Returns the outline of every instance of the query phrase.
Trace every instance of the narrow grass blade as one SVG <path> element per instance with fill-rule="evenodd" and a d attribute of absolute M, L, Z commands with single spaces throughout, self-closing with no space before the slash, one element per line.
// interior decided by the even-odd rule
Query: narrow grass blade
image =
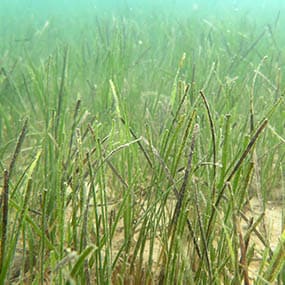
<path fill-rule="evenodd" d="M 96 247 L 92 245 L 86 247 L 79 256 L 70 273 L 70 275 L 73 279 L 75 277 L 78 272 L 82 269 L 83 269 L 86 258 L 96 250 Z"/>
<path fill-rule="evenodd" d="M 274 251 L 272 259 L 270 261 L 268 268 L 265 273 L 263 278 L 269 282 L 273 282 L 276 279 L 282 268 L 285 264 L 285 229 L 281 235 L 280 240 L 275 250 Z"/>

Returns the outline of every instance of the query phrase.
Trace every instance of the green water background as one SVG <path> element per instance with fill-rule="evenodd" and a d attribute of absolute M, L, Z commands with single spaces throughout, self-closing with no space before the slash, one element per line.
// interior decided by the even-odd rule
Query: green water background
<path fill-rule="evenodd" d="M 144 31 L 146 22 L 164 21 L 166 22 L 170 20 L 177 21 L 196 19 L 212 22 L 220 21 L 226 24 L 238 19 L 247 19 L 262 29 L 264 25 L 271 24 L 278 20 L 280 37 L 283 36 L 282 30 L 285 22 L 285 1 L 279 0 L 271 0 L 255 1 L 251 0 L 237 1 L 208 0 L 200 1 L 189 1 L 181 0 L 175 1 L 149 0 L 133 1 L 129 0 L 109 1 L 96 1 L 86 0 L 82 1 L 52 0 L 48 1 L 30 0 L 2 0 L 0 4 L 0 58 L 6 52 L 16 55 L 22 54 L 24 50 L 37 53 L 32 47 L 36 40 L 43 40 L 49 38 L 48 43 L 47 51 L 42 50 L 43 56 L 60 42 L 70 43 L 73 41 L 81 41 L 96 24 L 96 19 L 103 18 L 107 21 L 112 21 L 115 17 L 132 19 L 138 23 L 140 29 Z"/>

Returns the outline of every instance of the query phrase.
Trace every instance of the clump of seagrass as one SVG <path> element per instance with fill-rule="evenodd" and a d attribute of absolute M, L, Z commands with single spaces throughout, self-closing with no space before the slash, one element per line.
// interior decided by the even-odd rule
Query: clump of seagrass
<path fill-rule="evenodd" d="M 8 169 L 4 169 L 4 176 L 3 191 L 1 194 L 0 200 L 1 218 L 1 233 L 0 256 L 0 280 L 4 280 L 7 273 L 9 269 L 9 262 L 10 262 L 9 258 L 12 258 L 8 255 L 7 240 L 8 229 L 9 211 L 9 186 L 11 174 L 12 174 L 15 167 L 15 164 L 18 157 L 26 135 L 27 131 L 28 123 L 28 119 L 25 119 L 22 129 L 18 138 L 14 152 L 10 163 Z M 12 272 L 16 272 L 18 275 L 18 270 L 13 269 Z M 19 265 L 18 261 L 15 266 Z M 16 276 L 11 276 L 14 277 Z"/>

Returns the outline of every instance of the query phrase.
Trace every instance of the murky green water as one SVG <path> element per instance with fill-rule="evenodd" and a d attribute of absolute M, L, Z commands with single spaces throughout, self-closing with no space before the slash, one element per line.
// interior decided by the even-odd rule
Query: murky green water
<path fill-rule="evenodd" d="M 277 280 L 279 272 L 284 284 L 284 239 L 280 239 L 280 230 L 273 233 L 282 242 L 272 259 L 272 246 L 264 228 L 255 233 L 264 214 L 268 199 L 279 201 L 278 214 L 284 207 L 284 137 L 285 0 L 237 1 L 205 0 L 201 1 L 179 0 L 101 0 L 0 0 L 0 237 L 0 285 L 13 279 L 29 284 L 84 284 L 238 284 L 269 280 Z M 256 196 L 263 212 L 258 218 L 244 211 L 252 196 Z M 255 249 L 251 241 L 259 238 L 263 246 Z M 239 226 L 240 219 L 247 223 L 242 230 Z M 279 226 L 284 230 L 284 212 Z"/>
<path fill-rule="evenodd" d="M 173 18 L 177 21 L 187 18 L 191 22 L 191 18 L 200 18 L 200 20 L 219 21 L 226 23 L 236 19 L 248 18 L 257 25 L 263 26 L 269 24 L 273 25 L 278 20 L 281 28 L 285 17 L 285 2 L 281 0 L 245 1 L 216 0 L 186 1 L 181 0 L 175 1 L 150 0 L 130 1 L 132 0 L 96 1 L 87 0 L 81 1 L 53 0 L 49 1 L 27 0 L 2 0 L 0 4 L 0 32 L 1 44 L 0 49 L 2 53 L 8 50 L 8 47 L 16 50 L 18 46 L 25 47 L 25 42 L 35 39 L 35 36 L 42 37 L 46 34 L 50 34 L 55 42 L 62 41 L 68 41 L 67 38 L 72 39 L 76 34 L 84 32 L 84 29 L 92 29 L 92 25 L 96 25 L 93 19 L 104 17 L 108 21 L 112 21 L 113 17 L 126 17 L 138 21 L 145 19 L 148 21 L 162 20 L 164 17 L 166 22 Z M 141 25 L 140 29 L 144 30 L 144 25 Z M 78 26 L 82 26 L 79 31 Z M 22 41 L 22 45 L 18 43 Z"/>

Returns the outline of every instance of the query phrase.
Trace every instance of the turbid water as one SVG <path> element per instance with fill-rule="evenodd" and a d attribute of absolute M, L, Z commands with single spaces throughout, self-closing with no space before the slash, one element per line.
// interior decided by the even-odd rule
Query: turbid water
<path fill-rule="evenodd" d="M 285 233 L 284 229 L 285 189 L 284 185 L 285 129 L 284 75 L 285 59 L 285 0 L 240 1 L 204 0 L 199 1 L 173 0 L 78 1 L 72 0 L 0 0 L 0 284 L 285 284 Z"/>

